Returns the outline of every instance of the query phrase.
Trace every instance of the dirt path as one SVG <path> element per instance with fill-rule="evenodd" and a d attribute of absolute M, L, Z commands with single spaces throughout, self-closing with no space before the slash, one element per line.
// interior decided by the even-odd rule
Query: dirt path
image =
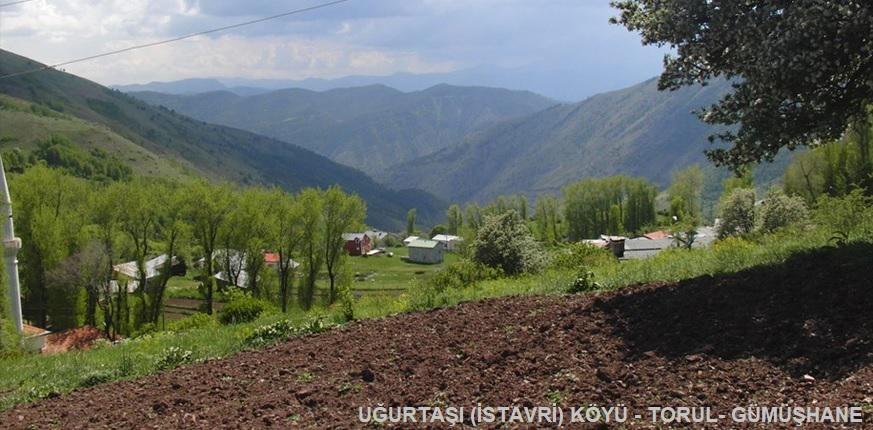
<path fill-rule="evenodd" d="M 357 323 L 323 334 L 290 340 L 266 350 L 245 352 L 230 358 L 184 367 L 152 377 L 94 387 L 2 412 L 0 423 L 15 428 L 365 428 L 358 420 L 359 406 L 403 406 L 548 405 L 554 401 L 566 406 L 625 404 L 633 412 L 646 413 L 647 406 L 709 406 L 719 413 L 730 413 L 734 406 L 847 406 L 873 403 L 873 283 L 865 273 L 869 262 L 853 260 L 851 250 L 800 257 L 784 266 L 763 268 L 724 278 L 701 278 L 674 284 L 640 286 L 598 296 L 517 297 L 464 304 L 453 308 Z M 620 426 L 588 425 L 568 428 L 646 428 L 655 426 L 645 419 Z M 849 428 L 873 428 L 873 411 L 865 407 L 864 423 Z M 727 421 L 706 428 L 747 428 Z M 798 428 L 788 423 L 765 428 Z M 830 424 L 802 428 L 835 428 Z"/>

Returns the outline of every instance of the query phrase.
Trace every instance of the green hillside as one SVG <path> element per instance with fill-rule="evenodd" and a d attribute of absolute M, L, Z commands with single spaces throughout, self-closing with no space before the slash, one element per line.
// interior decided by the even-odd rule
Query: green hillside
<path fill-rule="evenodd" d="M 706 137 L 714 131 L 691 112 L 716 101 L 731 87 L 723 81 L 704 87 L 691 87 L 672 92 L 659 92 L 653 79 L 629 88 L 595 96 L 580 103 L 556 106 L 522 118 L 505 122 L 468 138 L 465 142 L 395 168 L 385 182 L 390 186 L 418 187 L 453 201 L 486 200 L 501 194 L 525 193 L 529 195 L 558 192 L 564 185 L 580 178 L 620 174 L 645 177 L 661 185 L 668 184 L 672 171 L 695 163 L 708 164 L 703 153 L 708 146 Z"/>
<path fill-rule="evenodd" d="M 359 194 L 368 204 L 368 223 L 385 228 L 395 228 L 401 226 L 408 208 L 416 207 L 424 222 L 441 215 L 442 203 L 429 194 L 413 190 L 396 191 L 385 188 L 358 170 L 343 166 L 306 149 L 245 131 L 194 120 L 167 109 L 157 108 L 122 93 L 60 71 L 48 70 L 0 80 L 0 93 L 35 104 L 42 110 L 60 113 L 65 118 L 73 118 L 106 127 L 128 145 L 132 144 L 162 160 L 174 160 L 173 164 L 190 169 L 192 173 L 215 179 L 224 179 L 246 184 L 275 184 L 291 190 L 307 186 L 325 187 L 338 183 L 346 190 Z M 0 51 L 0 74 L 8 74 L 41 66 L 41 64 L 7 51 Z M 3 130 L 20 128 L 18 121 L 34 122 L 33 115 L 24 116 L 11 113 L 4 117 Z M 113 139 L 108 139 L 102 144 L 112 146 Z M 25 139 L 25 132 L 20 132 L 18 139 Z M 127 152 L 119 146 L 115 152 Z"/>
<path fill-rule="evenodd" d="M 86 121 L 19 99 L 0 94 L 0 122 L 3 126 L 0 130 L 0 151 L 8 151 L 16 148 L 27 153 L 37 148 L 37 144 L 53 136 L 64 136 L 78 147 L 87 151 L 100 150 L 130 166 L 136 175 L 180 178 L 192 176 L 197 170 L 183 160 L 179 161 L 167 158 L 163 158 L 119 135 L 104 125 Z"/>
<path fill-rule="evenodd" d="M 505 120 L 530 114 L 553 105 L 553 100 L 528 92 L 492 88 L 440 85 L 421 91 L 404 93 L 379 84 L 362 87 L 337 89 L 321 92 L 298 89 L 287 89 L 244 97 L 226 91 L 187 95 L 174 95 L 151 92 L 131 93 L 135 97 L 155 105 L 161 105 L 201 120 L 244 129 L 308 148 L 341 163 L 358 168 L 377 178 L 386 176 L 389 167 L 429 154 L 459 142 L 470 133 L 484 129 Z"/>

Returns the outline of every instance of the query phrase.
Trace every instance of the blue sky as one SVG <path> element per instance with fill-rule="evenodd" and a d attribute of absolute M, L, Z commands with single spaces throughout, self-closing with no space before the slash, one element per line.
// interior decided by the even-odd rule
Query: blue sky
<path fill-rule="evenodd" d="M 560 76 L 561 85 L 580 86 L 579 93 L 616 89 L 659 74 L 664 49 L 641 46 L 638 36 L 606 21 L 615 13 L 606 0 L 353 0 L 336 6 L 228 32 L 220 33 L 71 66 L 67 70 L 104 84 L 137 83 L 199 77 L 239 77 L 257 79 L 333 78 L 351 75 L 389 75 L 395 73 L 442 73 L 477 68 L 508 74 L 505 78 L 523 88 L 533 75 Z M 0 46 L 46 63 L 52 63 L 229 24 L 318 4 L 319 0 L 37 0 L 3 9 L 0 18 Z"/>

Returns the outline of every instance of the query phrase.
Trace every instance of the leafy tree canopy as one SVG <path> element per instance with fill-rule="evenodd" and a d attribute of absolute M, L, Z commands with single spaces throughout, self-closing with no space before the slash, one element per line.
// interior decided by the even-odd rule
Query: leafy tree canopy
<path fill-rule="evenodd" d="M 731 147 L 708 150 L 708 156 L 719 165 L 728 165 L 735 169 L 751 162 L 771 160 L 779 150 L 838 138 L 849 126 L 867 122 L 866 109 L 873 101 L 873 3 L 868 0 L 751 0 L 621 0 L 610 3 L 622 13 L 611 21 L 641 33 L 643 43 L 674 48 L 676 54 L 665 56 L 665 68 L 658 87 L 671 90 L 720 77 L 733 81 L 734 91 L 716 104 L 698 113 L 706 123 L 738 126 L 711 136 L 709 140 L 727 142 Z"/>

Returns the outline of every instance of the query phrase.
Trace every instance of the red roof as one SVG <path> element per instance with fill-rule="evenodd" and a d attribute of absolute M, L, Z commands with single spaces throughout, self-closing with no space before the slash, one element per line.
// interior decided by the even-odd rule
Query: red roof
<path fill-rule="evenodd" d="M 670 237 L 670 235 L 668 232 L 661 230 L 657 231 L 656 231 L 644 234 L 644 237 L 651 240 L 659 240 L 666 239 Z"/>
<path fill-rule="evenodd" d="M 270 252 L 265 252 L 264 255 L 264 259 L 265 263 L 270 264 L 278 264 L 280 260 L 279 254 L 278 253 Z"/>

